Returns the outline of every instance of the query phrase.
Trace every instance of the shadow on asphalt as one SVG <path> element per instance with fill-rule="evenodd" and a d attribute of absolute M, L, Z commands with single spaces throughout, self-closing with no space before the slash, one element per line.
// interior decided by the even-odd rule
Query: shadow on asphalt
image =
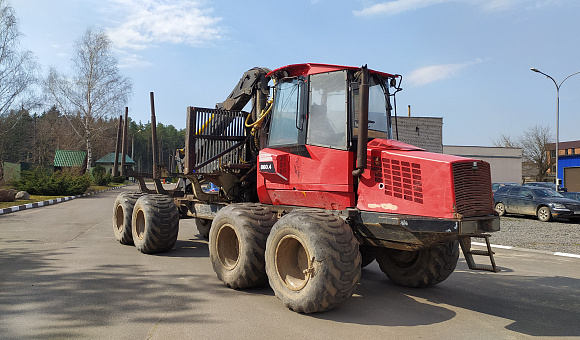
<path fill-rule="evenodd" d="M 353 297 L 338 309 L 324 313 L 311 315 L 317 318 L 347 323 L 390 326 L 408 326 L 433 324 L 453 319 L 456 314 L 450 307 L 464 309 L 513 321 L 505 329 L 531 336 L 566 336 L 575 337 L 580 336 L 580 306 L 578 302 L 580 298 L 580 280 L 566 277 L 540 277 L 511 275 L 505 267 L 500 274 L 470 271 L 463 261 L 458 264 L 458 268 L 448 280 L 434 287 L 423 289 L 414 289 L 399 286 L 391 282 L 377 268 L 364 269 L 359 286 Z M 370 267 L 377 265 L 373 263 Z"/>
<path fill-rule="evenodd" d="M 174 270 L 170 280 L 166 275 L 150 275 L 145 261 L 136 265 L 102 265 L 89 270 L 70 270 L 57 266 L 55 259 L 67 255 L 65 251 L 32 252 L 22 249 L 0 250 L 0 264 L 4 273 L 0 280 L 0 306 L 26 305 L 40 315 L 48 315 L 59 320 L 66 320 L 67 328 L 60 323 L 58 328 L 45 327 L 40 337 L 73 338 L 81 334 L 74 330 L 87 326 L 101 326 L 110 322 L 112 313 L 126 322 L 159 322 L 159 313 L 142 311 L 160 311 L 169 323 L 217 323 L 216 317 L 196 307 L 199 302 L 207 302 L 218 296 L 235 298 L 241 294 L 275 295 L 268 286 L 241 291 L 227 289 L 212 275 L 198 275 L 193 272 Z M 389 326 L 412 326 L 436 324 L 452 320 L 457 317 L 457 309 L 463 309 L 514 321 L 505 327 L 512 331 L 531 336 L 580 336 L 580 289 L 580 280 L 564 277 L 518 276 L 506 270 L 498 274 L 469 271 L 461 260 L 456 271 L 447 281 L 428 289 L 412 289 L 395 285 L 379 270 L 376 262 L 363 270 L 361 280 L 355 295 L 342 306 L 329 312 L 305 315 L 309 317 L 349 324 Z M 193 238 L 178 241 L 173 250 L 158 257 L 208 257 L 207 241 Z M 0 334 L 10 337 L 4 319 L 18 320 L 19 308 L 0 311 Z M 192 294 L 193 281 L 197 290 Z M 460 323 L 465 325 L 466 319 L 460 319 Z M 280 301 L 279 308 L 285 308 Z"/>

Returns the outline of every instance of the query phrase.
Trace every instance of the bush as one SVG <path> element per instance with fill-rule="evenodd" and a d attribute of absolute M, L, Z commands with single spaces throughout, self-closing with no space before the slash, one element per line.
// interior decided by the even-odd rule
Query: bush
<path fill-rule="evenodd" d="M 38 195 L 59 196 L 64 196 L 79 195 L 85 193 L 91 183 L 89 174 L 80 174 L 70 171 L 57 171 L 51 174 L 43 169 L 38 168 L 31 171 L 22 171 L 21 180 L 14 183 L 15 189 L 22 191 L 26 191 L 30 194 Z"/>
<path fill-rule="evenodd" d="M 108 185 L 110 183 L 112 179 L 111 175 L 107 173 L 106 169 L 102 166 L 98 165 L 93 169 L 92 173 L 93 181 L 95 185 L 104 186 Z"/>
<path fill-rule="evenodd" d="M 124 183 L 126 179 L 126 177 L 122 176 L 113 176 L 115 177 L 111 177 L 111 182 L 119 184 Z"/>

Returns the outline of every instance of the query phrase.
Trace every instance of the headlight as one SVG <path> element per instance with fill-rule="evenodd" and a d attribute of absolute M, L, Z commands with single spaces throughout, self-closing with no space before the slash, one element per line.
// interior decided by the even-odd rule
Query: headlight
<path fill-rule="evenodd" d="M 557 203 L 553 203 L 551 204 L 553 208 L 558 209 L 566 209 L 566 207 L 562 204 Z"/>

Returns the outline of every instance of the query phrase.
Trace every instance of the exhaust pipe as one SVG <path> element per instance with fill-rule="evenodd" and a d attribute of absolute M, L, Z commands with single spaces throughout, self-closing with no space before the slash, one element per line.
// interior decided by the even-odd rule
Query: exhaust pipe
<path fill-rule="evenodd" d="M 356 169 L 351 173 L 355 177 L 360 177 L 363 173 L 367 164 L 367 152 L 368 130 L 368 117 L 369 95 L 369 75 L 367 66 L 366 65 L 361 68 L 361 84 L 359 87 L 359 103 L 358 130 L 357 153 L 357 160 Z"/>

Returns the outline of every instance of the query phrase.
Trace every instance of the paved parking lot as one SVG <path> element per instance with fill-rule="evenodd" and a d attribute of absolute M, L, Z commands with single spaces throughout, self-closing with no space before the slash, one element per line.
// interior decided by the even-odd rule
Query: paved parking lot
<path fill-rule="evenodd" d="M 178 241 L 171 251 L 156 255 L 142 255 L 134 247 L 121 245 L 115 241 L 112 230 L 112 206 L 116 195 L 129 187 L 60 204 L 0 216 L 0 339 L 267 339 L 356 339 L 361 338 L 442 339 L 515 339 L 569 337 L 580 337 L 580 259 L 555 256 L 543 253 L 497 249 L 495 257 L 501 273 L 470 271 L 461 257 L 455 272 L 446 281 L 430 289 L 411 289 L 395 285 L 381 272 L 376 262 L 363 269 L 361 281 L 353 297 L 337 309 L 324 313 L 306 315 L 293 312 L 284 307 L 268 286 L 239 291 L 226 288 L 216 277 L 209 260 L 207 241 L 198 236 L 192 219 L 181 221 Z"/>

